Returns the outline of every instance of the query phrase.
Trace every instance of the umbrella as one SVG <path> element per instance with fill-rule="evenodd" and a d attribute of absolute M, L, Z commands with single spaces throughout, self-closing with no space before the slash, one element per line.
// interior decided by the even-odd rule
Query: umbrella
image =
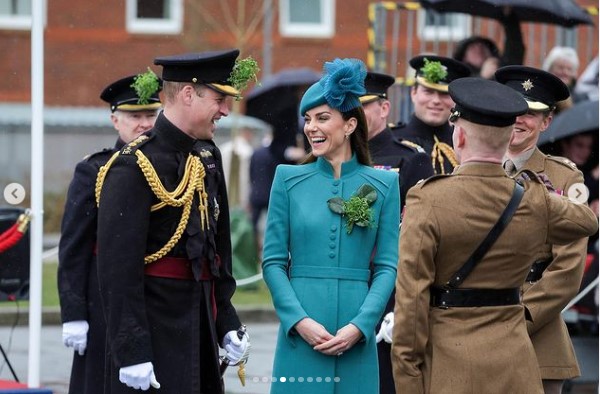
<path fill-rule="evenodd" d="M 579 24 L 594 24 L 589 14 L 572 0 L 420 0 L 421 5 L 425 8 L 430 9 L 443 13 L 447 12 L 464 13 L 472 15 L 498 19 L 503 18 L 503 7 L 510 6 L 517 16 L 520 21 L 524 21 L 562 25 L 566 27 L 572 27 Z"/>
<path fill-rule="evenodd" d="M 286 149 L 291 146 L 297 146 L 300 132 L 300 122 L 298 110 L 301 97 L 307 88 L 321 77 L 320 73 L 308 68 L 288 68 L 263 79 L 260 86 L 256 87 L 246 95 L 246 114 L 260 119 L 270 124 L 273 128 L 273 139 L 269 148 L 275 156 L 279 158 L 283 157 Z"/>
<path fill-rule="evenodd" d="M 599 125 L 599 102 L 597 101 L 585 101 L 577 103 L 570 108 L 560 113 L 554 118 L 546 131 L 542 132 L 538 141 L 538 146 L 554 142 L 569 136 L 585 132 L 598 131 Z"/>
<path fill-rule="evenodd" d="M 301 86 L 310 85 L 318 80 L 321 75 L 317 72 L 309 68 L 286 68 L 275 74 L 269 76 L 262 80 L 260 85 L 251 90 L 245 98 L 247 100 L 251 100 L 275 89 L 290 86 Z"/>

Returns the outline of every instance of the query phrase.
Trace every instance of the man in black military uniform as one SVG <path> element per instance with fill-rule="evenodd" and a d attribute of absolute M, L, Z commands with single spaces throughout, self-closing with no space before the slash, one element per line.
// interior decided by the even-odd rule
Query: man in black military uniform
<path fill-rule="evenodd" d="M 448 122 L 450 111 L 454 104 L 448 92 L 448 84 L 455 79 L 469 76 L 470 70 L 466 65 L 453 59 L 431 55 L 414 57 L 410 60 L 410 64 L 416 71 L 415 83 L 411 90 L 411 98 L 414 108 L 414 112 L 408 124 L 402 126 L 395 130 L 395 135 L 403 139 L 414 143 L 423 148 L 430 157 L 431 164 L 436 174 L 450 174 L 458 164 L 452 148 L 452 130 Z"/>
<path fill-rule="evenodd" d="M 163 66 L 164 109 L 150 133 L 125 146 L 106 172 L 99 172 L 98 271 L 107 324 L 109 362 L 106 393 L 126 393 L 136 389 L 162 388 L 165 393 L 222 393 L 224 389 L 219 368 L 219 343 L 225 349 L 230 364 L 246 360 L 249 348 L 248 336 L 240 330 L 240 321 L 230 300 L 236 288 L 231 272 L 231 246 L 227 197 L 220 154 L 212 140 L 218 119 L 229 114 L 229 97 L 240 93 L 229 81 L 239 50 L 228 50 L 188 54 L 154 59 L 156 64 Z"/>
<path fill-rule="evenodd" d="M 161 81 L 151 72 L 129 76 L 112 83 L 104 89 L 99 97 L 110 105 L 112 122 L 119 135 L 114 148 L 106 149 L 90 155 L 77 164 L 67 195 L 62 224 L 62 232 L 59 244 L 58 286 L 63 326 L 63 343 L 75 350 L 72 367 L 69 389 L 69 393 L 104 394 L 103 376 L 105 357 L 105 335 L 106 327 L 102 310 L 97 277 L 95 249 L 96 243 L 97 212 L 95 194 L 95 183 L 99 168 L 107 162 L 111 156 L 125 144 L 152 128 L 161 105 L 158 94 L 161 88 Z"/>
<path fill-rule="evenodd" d="M 371 157 L 375 168 L 399 172 L 401 203 L 403 205 L 407 191 L 419 181 L 434 174 L 428 156 L 421 147 L 411 142 L 394 137 L 387 121 L 390 109 L 390 102 L 388 98 L 388 88 L 394 84 L 394 78 L 390 75 L 368 72 L 365 81 L 366 94 L 360 98 L 367 121 L 369 137 L 368 144 Z M 395 393 L 390 357 L 391 347 L 391 334 L 394 302 L 394 293 L 392 293 L 384 313 L 386 323 L 382 325 L 381 320 L 376 328 L 379 332 L 377 338 L 380 384 L 380 394 Z"/>

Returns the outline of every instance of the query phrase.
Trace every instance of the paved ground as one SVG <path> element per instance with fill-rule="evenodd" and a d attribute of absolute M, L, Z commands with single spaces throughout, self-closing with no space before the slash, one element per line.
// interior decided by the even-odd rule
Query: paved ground
<path fill-rule="evenodd" d="M 265 394 L 269 392 L 274 343 L 277 333 L 278 323 L 249 323 L 249 332 L 251 336 L 252 350 L 250 361 L 246 368 L 246 387 L 242 386 L 237 375 L 237 367 L 230 367 L 225 373 L 225 383 L 228 394 Z M 66 394 L 68 389 L 72 352 L 63 346 L 61 339 L 61 327 L 56 325 L 42 327 L 41 350 L 40 382 L 43 387 L 53 390 L 53 394 Z M 3 326 L 0 329 L 0 343 L 7 354 L 9 360 L 21 382 L 27 382 L 28 336 L 28 328 L 24 326 L 18 326 L 14 328 Z M 0 354 L 0 379 L 9 380 L 14 380 L 8 366 Z"/>
<path fill-rule="evenodd" d="M 265 394 L 269 393 L 274 347 L 278 326 L 277 322 L 248 322 L 249 332 L 251 336 L 252 350 L 250 362 L 246 369 L 246 386 L 242 387 L 237 376 L 237 367 L 231 367 L 226 371 L 225 382 L 228 394 Z M 41 357 L 40 378 L 42 386 L 52 390 L 54 394 L 67 394 L 68 385 L 72 356 L 72 352 L 64 347 L 61 340 L 61 327 L 57 325 L 44 325 L 42 330 L 41 345 Z M 598 352 L 599 346 L 598 337 L 589 337 L 585 338 L 575 337 L 573 341 L 579 358 L 583 376 L 575 381 L 572 388 L 563 393 L 578 394 L 598 393 Z M 21 382 L 27 382 L 28 334 L 28 327 L 20 325 L 13 328 L 9 326 L 0 326 L 0 344 L 8 355 L 8 358 Z M 6 363 L 0 355 L 0 379 L 14 380 Z"/>

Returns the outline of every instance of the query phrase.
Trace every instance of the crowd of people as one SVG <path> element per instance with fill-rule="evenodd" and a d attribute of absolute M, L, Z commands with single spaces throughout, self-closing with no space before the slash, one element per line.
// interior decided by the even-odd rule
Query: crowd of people
<path fill-rule="evenodd" d="M 415 111 L 404 125 L 390 125 L 388 89 L 396 82 L 394 76 L 368 71 L 360 59 L 336 58 L 324 61 L 322 77 L 303 92 L 298 107 L 307 154 L 282 163 L 245 143 L 246 187 L 235 191 L 251 213 L 254 231 L 265 211 L 264 236 L 259 236 L 262 272 L 280 322 L 274 355 L 272 393 L 561 393 L 564 382 L 581 374 L 561 311 L 579 290 L 590 253 L 597 255 L 598 195 L 591 193 L 589 205 L 568 193 L 573 185 L 598 183 L 598 166 L 589 164 L 598 131 L 574 135 L 554 143 L 566 157 L 548 155 L 537 146 L 541 135 L 557 115 L 583 100 L 597 99 L 598 64 L 577 81 L 578 55 L 569 48 L 553 48 L 541 69 L 521 65 L 523 58 L 519 28 L 511 30 L 515 15 L 506 14 L 507 41 L 504 56 L 482 36 L 463 42 L 454 58 L 426 54 L 408 60 L 416 79 L 409 93 Z M 231 170 L 214 141 L 217 120 L 230 114 L 231 103 L 257 71 L 236 75 L 243 62 L 237 49 L 158 57 L 153 62 L 163 70 L 160 77 L 149 71 L 111 82 L 99 97 L 109 105 L 111 120 L 118 135 L 115 146 L 90 155 L 78 163 L 67 196 L 60 243 L 58 283 L 65 345 L 75 350 L 69 393 L 127 393 L 144 390 L 172 393 L 224 393 L 223 372 L 229 366 L 243 367 L 249 361 L 251 328 L 242 324 L 231 301 L 234 291 L 231 216 L 227 185 Z M 327 383 L 307 386 L 314 377 Z M 268 167 L 257 168 L 258 157 Z"/>

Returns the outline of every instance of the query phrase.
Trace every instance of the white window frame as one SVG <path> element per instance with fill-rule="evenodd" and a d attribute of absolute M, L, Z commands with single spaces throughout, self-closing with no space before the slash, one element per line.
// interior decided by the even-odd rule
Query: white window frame
<path fill-rule="evenodd" d="M 279 29 L 281 36 L 286 37 L 326 38 L 332 38 L 335 32 L 335 0 L 320 0 L 321 13 L 322 17 L 321 23 L 317 24 L 311 23 L 300 23 L 290 22 L 290 13 L 289 0 L 279 0 Z"/>
<path fill-rule="evenodd" d="M 0 14 L 0 30 L 31 30 L 32 24 L 32 15 L 12 15 Z M 46 26 L 47 20 L 47 0 L 42 0 L 43 12 L 43 25 Z M 35 0 L 31 0 L 32 2 Z"/>
<path fill-rule="evenodd" d="M 140 19 L 136 17 L 137 13 L 137 0 L 127 0 L 126 7 L 126 30 L 131 33 L 152 34 L 178 34 L 182 32 L 183 20 L 183 0 L 169 0 L 170 11 L 171 19 L 152 19 L 148 18 Z"/>
<path fill-rule="evenodd" d="M 451 13 L 445 14 L 452 18 L 453 22 L 451 26 L 426 26 L 426 10 L 420 9 L 418 13 L 419 36 L 421 40 L 432 41 L 456 42 L 471 36 L 471 16 L 466 14 L 458 13 Z"/>

